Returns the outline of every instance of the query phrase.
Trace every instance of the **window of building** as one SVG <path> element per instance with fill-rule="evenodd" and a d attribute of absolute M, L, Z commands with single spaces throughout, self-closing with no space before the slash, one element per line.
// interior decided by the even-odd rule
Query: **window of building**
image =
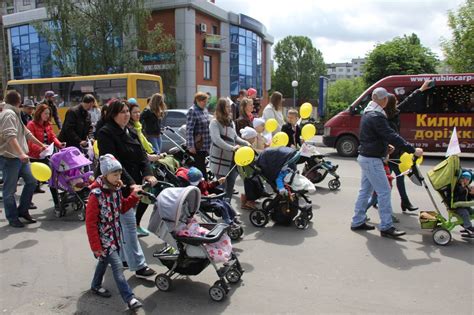
<path fill-rule="evenodd" d="M 232 96 L 237 96 L 241 89 L 247 89 L 251 87 L 256 88 L 258 97 L 263 94 L 262 78 L 263 74 L 262 39 L 257 33 L 231 24 L 230 29 L 231 46 L 230 53 L 230 70 L 231 74 L 230 79 L 230 88 Z"/>
<path fill-rule="evenodd" d="M 44 6 L 44 0 L 38 0 L 34 1 L 36 2 L 36 7 L 40 7 Z"/>
<path fill-rule="evenodd" d="M 31 2 L 30 0 L 23 0 L 23 6 L 28 6 L 32 3 Z"/>
<path fill-rule="evenodd" d="M 212 34 L 219 34 L 218 31 L 218 26 L 214 25 L 212 25 Z"/>
<path fill-rule="evenodd" d="M 203 76 L 204 80 L 211 80 L 212 75 L 211 74 L 211 62 L 212 58 L 210 56 L 206 56 L 206 54 L 203 58 Z"/>

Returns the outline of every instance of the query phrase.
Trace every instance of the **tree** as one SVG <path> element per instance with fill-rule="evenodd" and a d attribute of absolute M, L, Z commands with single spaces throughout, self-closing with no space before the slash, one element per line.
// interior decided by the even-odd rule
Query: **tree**
<path fill-rule="evenodd" d="M 353 79 L 342 79 L 330 84 L 328 89 L 327 108 L 327 118 L 330 118 L 339 112 L 347 108 L 366 88 L 366 86 L 362 78 L 357 78 Z"/>
<path fill-rule="evenodd" d="M 452 32 L 452 40 L 442 40 L 442 47 L 446 58 L 446 62 L 454 71 L 459 73 L 468 72 L 474 72 L 474 0 L 466 0 L 465 5 L 461 6 L 457 13 L 449 10 L 448 17 L 448 24 Z"/>
<path fill-rule="evenodd" d="M 427 73 L 435 73 L 437 64 L 437 59 L 434 53 L 428 48 L 423 46 L 415 33 L 409 36 L 397 37 L 390 41 L 377 45 L 367 56 L 367 61 L 364 70 L 364 78 L 367 84 L 370 85 L 387 76 L 392 75 L 414 74 Z"/>
<path fill-rule="evenodd" d="M 286 96 L 293 95 L 293 89 L 290 83 L 294 80 L 298 81 L 297 96 L 300 99 L 313 99 L 318 97 L 319 81 L 319 76 L 326 74 L 326 68 L 321 52 L 313 46 L 310 38 L 303 36 L 287 36 L 276 44 L 274 57 L 278 67 L 275 71 L 274 77 L 272 81 L 273 85 L 272 89 L 282 92 Z"/>
<path fill-rule="evenodd" d="M 143 72 L 142 58 L 147 55 L 158 54 L 165 57 L 167 65 L 161 74 L 163 78 L 167 100 L 174 99 L 173 91 L 179 71 L 179 63 L 182 58 L 182 51 L 172 36 L 164 32 L 161 24 L 157 24 L 153 29 L 149 30 L 150 12 L 145 7 L 145 0 L 45 0 L 49 21 L 36 23 L 35 26 L 42 37 L 46 38 L 52 47 L 52 55 L 51 64 L 57 67 L 62 75 L 85 75 L 126 72 Z"/>

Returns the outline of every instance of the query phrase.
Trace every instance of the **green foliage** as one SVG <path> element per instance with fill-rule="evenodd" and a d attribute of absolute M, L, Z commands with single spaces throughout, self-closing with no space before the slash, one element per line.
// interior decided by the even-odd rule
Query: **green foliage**
<path fill-rule="evenodd" d="M 293 89 L 290 83 L 294 80 L 298 80 L 297 95 L 298 99 L 318 98 L 319 80 L 319 76 L 326 74 L 326 69 L 322 54 L 320 51 L 313 46 L 310 38 L 303 36 L 287 36 L 276 44 L 274 51 L 275 53 L 274 57 L 278 67 L 274 73 L 272 80 L 272 89 L 278 91 L 282 92 L 285 97 L 289 97 L 293 95 Z"/>
<path fill-rule="evenodd" d="M 367 84 L 370 85 L 387 76 L 392 75 L 435 73 L 438 61 L 434 53 L 428 48 L 423 46 L 415 33 L 409 36 L 397 37 L 390 41 L 377 45 L 367 56 L 367 61 L 364 70 L 364 78 Z"/>
<path fill-rule="evenodd" d="M 327 118 L 330 118 L 339 112 L 345 109 L 359 96 L 363 93 L 366 88 L 365 84 L 362 78 L 356 78 L 354 79 L 345 79 L 339 80 L 330 84 L 328 89 L 327 110 Z"/>
<path fill-rule="evenodd" d="M 457 13 L 452 11 L 448 12 L 448 24 L 452 32 L 452 40 L 443 40 L 442 43 L 443 50 L 446 57 L 446 62 L 454 71 L 459 73 L 468 72 L 474 72 L 474 0 L 466 0 L 466 4 L 460 7 Z"/>

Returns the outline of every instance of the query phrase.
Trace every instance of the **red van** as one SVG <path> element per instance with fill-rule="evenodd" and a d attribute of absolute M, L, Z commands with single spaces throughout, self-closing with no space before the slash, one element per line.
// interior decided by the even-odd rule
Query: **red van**
<path fill-rule="evenodd" d="M 400 110 L 400 133 L 402 137 L 415 146 L 431 152 L 446 151 L 453 128 L 456 127 L 459 141 L 462 152 L 474 152 L 474 73 L 466 73 L 462 74 L 399 75 L 386 77 L 370 87 L 351 104 L 346 110 L 339 113 L 325 123 L 323 141 L 326 146 L 336 148 L 339 155 L 344 156 L 357 156 L 359 141 L 359 126 L 361 115 L 371 99 L 372 91 L 378 87 L 383 87 L 395 95 L 400 102 L 422 85 L 425 80 L 435 80 L 435 86 L 421 94 Z"/>

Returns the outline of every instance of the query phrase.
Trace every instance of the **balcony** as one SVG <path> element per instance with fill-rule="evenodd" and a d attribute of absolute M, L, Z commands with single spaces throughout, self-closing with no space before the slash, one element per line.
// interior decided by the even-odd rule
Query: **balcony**
<path fill-rule="evenodd" d="M 203 44 L 205 49 L 207 50 L 224 52 L 226 49 L 224 43 L 224 37 L 220 35 L 214 34 L 207 34 L 204 36 L 204 40 Z"/>

